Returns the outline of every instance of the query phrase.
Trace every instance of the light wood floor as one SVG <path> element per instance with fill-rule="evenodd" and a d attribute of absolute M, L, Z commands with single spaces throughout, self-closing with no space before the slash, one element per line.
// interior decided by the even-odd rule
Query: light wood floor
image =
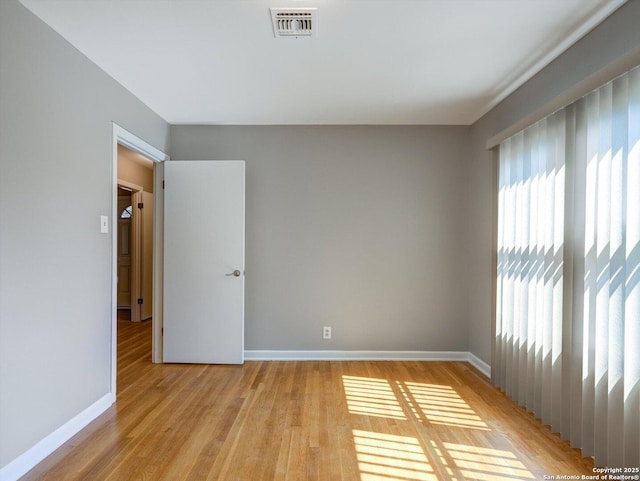
<path fill-rule="evenodd" d="M 409 362 L 248 362 L 243 366 L 154 365 L 150 361 L 151 325 L 121 321 L 118 334 L 118 403 L 22 478 L 26 480 L 197 480 L 271 481 L 276 480 L 349 480 L 368 481 L 457 480 L 470 479 L 507 481 L 541 479 L 546 475 L 590 474 L 593 465 L 519 409 L 467 363 Z"/>

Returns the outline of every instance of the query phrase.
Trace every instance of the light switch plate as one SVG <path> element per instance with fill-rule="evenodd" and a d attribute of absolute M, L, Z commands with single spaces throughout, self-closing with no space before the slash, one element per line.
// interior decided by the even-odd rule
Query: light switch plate
<path fill-rule="evenodd" d="M 105 215 L 101 216 L 100 217 L 100 232 L 103 233 L 107 233 L 109 232 L 108 221 L 108 216 L 103 216 Z"/>

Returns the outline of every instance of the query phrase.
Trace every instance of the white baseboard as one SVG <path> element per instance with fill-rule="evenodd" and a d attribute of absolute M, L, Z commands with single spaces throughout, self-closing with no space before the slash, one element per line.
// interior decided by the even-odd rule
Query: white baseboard
<path fill-rule="evenodd" d="M 25 474 L 55 450 L 67 441 L 96 418 L 110 407 L 115 401 L 115 394 L 109 393 L 104 396 L 56 430 L 41 440 L 27 451 L 0 469 L 0 481 L 15 481 Z"/>
<path fill-rule="evenodd" d="M 469 352 L 468 355 L 468 362 L 477 369 L 488 378 L 491 379 L 491 366 L 473 354 Z"/>
<path fill-rule="evenodd" d="M 335 361 L 358 360 L 370 360 L 391 361 L 400 360 L 433 361 L 468 361 L 468 353 L 451 351 L 380 351 L 358 350 L 311 350 L 307 351 L 279 350 L 247 350 L 245 353 L 245 360 L 269 360 L 273 361 L 298 360 L 305 361 L 320 360 Z"/>
<path fill-rule="evenodd" d="M 304 351 L 282 350 L 246 350 L 245 355 L 245 361 L 288 361 L 300 360 L 305 361 L 318 360 L 333 361 L 356 360 L 369 360 L 392 361 L 400 360 L 415 361 L 466 361 L 488 377 L 490 377 L 490 366 L 470 352 L 452 351 L 368 351 L 346 350 L 316 350 Z"/>

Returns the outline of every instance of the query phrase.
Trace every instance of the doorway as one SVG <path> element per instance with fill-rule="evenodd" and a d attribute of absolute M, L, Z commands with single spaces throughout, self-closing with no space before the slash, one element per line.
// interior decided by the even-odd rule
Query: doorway
<path fill-rule="evenodd" d="M 133 321 L 137 314 L 139 321 L 151 323 L 152 338 L 151 359 L 154 363 L 162 362 L 162 255 L 163 251 L 162 222 L 163 198 L 162 194 L 163 162 L 169 159 L 169 156 L 113 122 L 112 165 L 112 220 L 111 224 L 112 240 L 112 286 L 111 317 L 112 321 L 111 338 L 111 392 L 116 395 L 117 360 L 118 307 L 127 307 Z M 131 293 L 128 305 L 125 298 L 118 300 L 119 286 L 119 263 L 118 243 L 128 242 L 128 247 L 131 253 L 131 263 L 134 264 L 135 246 L 146 241 L 147 248 L 140 249 L 140 269 L 131 268 L 132 274 L 129 278 Z M 151 174 L 145 176 L 145 180 L 128 177 L 123 168 L 118 165 L 119 155 L 124 152 L 138 155 L 139 164 L 146 164 L 145 169 Z M 129 215 L 128 205 L 121 207 L 120 202 L 128 201 L 130 196 L 131 216 L 128 234 L 119 239 L 118 222 Z M 145 216 L 136 215 L 135 209 L 146 209 Z M 141 165 L 137 165 L 133 170 L 140 170 Z M 136 241 L 136 228 L 140 240 Z M 127 261 L 121 259 L 120 267 Z M 136 298 L 136 288 L 139 293 Z"/>
<path fill-rule="evenodd" d="M 117 305 L 119 321 L 143 322 L 152 320 L 153 312 L 153 186 L 154 163 L 148 158 L 121 145 L 118 145 L 117 196 L 117 264 Z"/>

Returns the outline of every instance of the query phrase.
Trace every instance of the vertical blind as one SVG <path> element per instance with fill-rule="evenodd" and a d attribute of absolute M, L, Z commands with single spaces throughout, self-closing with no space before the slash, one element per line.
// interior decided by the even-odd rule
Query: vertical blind
<path fill-rule="evenodd" d="M 583 98 L 508 139 L 500 144 L 496 342 L 492 370 L 492 380 L 517 402 L 582 451 L 583 456 L 594 456 L 596 465 L 615 467 L 636 467 L 640 465 L 640 68 L 636 68 Z"/>

